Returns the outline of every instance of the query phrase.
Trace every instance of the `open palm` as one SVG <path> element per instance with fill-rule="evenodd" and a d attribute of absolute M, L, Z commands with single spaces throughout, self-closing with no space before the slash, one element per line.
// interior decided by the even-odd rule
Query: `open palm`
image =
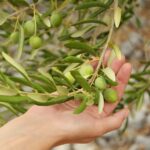
<path fill-rule="evenodd" d="M 118 100 L 115 104 L 111 104 L 105 103 L 103 111 L 100 115 L 98 112 L 98 110 L 97 106 L 90 106 L 82 113 L 78 115 L 73 114 L 74 108 L 78 106 L 79 105 L 79 101 L 77 101 L 73 100 L 62 104 L 58 104 L 53 106 L 45 106 L 47 107 L 39 106 L 33 106 L 27 113 L 30 117 L 30 115 L 35 118 L 36 116 L 35 124 L 41 128 L 43 127 L 42 135 L 43 134 L 45 134 L 50 136 L 51 132 L 50 127 L 53 127 L 53 129 L 58 135 L 61 138 L 57 144 L 70 143 L 82 143 L 89 142 L 95 139 L 95 138 L 115 129 L 119 128 L 126 117 L 127 117 L 128 113 L 128 109 L 126 108 L 114 114 L 112 114 L 113 111 L 118 103 L 121 99 L 124 93 L 124 90 L 129 79 L 131 71 L 131 66 L 130 64 L 125 62 L 125 58 L 124 57 L 120 60 L 116 59 L 113 61 L 111 66 L 115 73 L 116 73 L 118 84 L 114 89 L 117 91 L 118 95 Z M 111 51 L 107 51 L 105 55 L 104 61 L 104 65 L 107 65 L 107 61 Z M 96 64 L 96 62 L 95 61 L 93 64 L 94 68 Z"/>

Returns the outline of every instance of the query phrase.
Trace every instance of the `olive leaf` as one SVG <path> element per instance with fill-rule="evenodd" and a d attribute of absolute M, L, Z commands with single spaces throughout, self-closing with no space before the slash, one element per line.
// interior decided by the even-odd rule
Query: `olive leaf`
<path fill-rule="evenodd" d="M 0 86 L 0 95 L 2 95 L 13 96 L 18 94 L 16 90 L 11 88 L 5 87 L 1 85 Z"/>
<path fill-rule="evenodd" d="M 88 52 L 94 54 L 95 53 L 92 47 L 92 46 L 89 45 L 85 43 L 78 41 L 72 41 L 74 40 L 68 42 L 64 45 L 67 47 L 71 49 L 78 49 L 83 51 L 84 52 Z"/>
<path fill-rule="evenodd" d="M 93 2 L 87 1 L 89 2 L 82 2 L 81 4 L 77 5 L 76 9 L 78 10 L 81 9 L 85 9 L 93 7 L 105 7 L 105 4 L 100 2 L 101 1 L 91 1 Z"/>
<path fill-rule="evenodd" d="M 89 92 L 91 91 L 91 88 L 89 84 L 81 75 L 77 70 L 72 70 L 74 71 L 71 71 L 72 76 L 74 77 L 76 81 L 80 84 L 83 89 Z"/>
<path fill-rule="evenodd" d="M 80 100 L 82 100 L 80 104 L 76 109 L 75 107 L 74 114 L 79 114 L 85 110 L 87 106 L 86 102 L 87 104 L 87 100 L 86 95 L 82 94 L 79 95 L 76 95 L 76 97 Z"/>
<path fill-rule="evenodd" d="M 44 102 L 49 101 L 47 100 L 51 97 L 46 94 L 38 93 L 27 93 L 26 96 L 27 96 L 33 100 L 40 102 Z"/>
<path fill-rule="evenodd" d="M 6 102 L 14 104 L 25 102 L 29 101 L 29 98 L 25 96 L 12 96 L 0 95 L 0 101 L 2 102 Z"/>
<path fill-rule="evenodd" d="M 83 63 L 83 60 L 81 58 L 73 56 L 68 56 L 63 59 L 65 61 L 63 62 L 74 63 Z"/>
<path fill-rule="evenodd" d="M 99 92 L 99 96 L 98 105 L 98 112 L 101 113 L 103 112 L 104 104 L 104 98 L 102 92 Z"/>
<path fill-rule="evenodd" d="M 12 58 L 4 52 L 2 52 L 2 55 L 8 63 L 18 70 L 26 79 L 30 81 L 30 79 L 27 73 L 23 67 L 19 64 Z"/>
<path fill-rule="evenodd" d="M 73 24 L 75 27 L 76 25 L 87 24 L 87 23 L 96 23 L 96 24 L 101 24 L 105 26 L 107 26 L 107 24 L 104 21 L 98 20 L 97 19 L 86 19 L 86 20 L 82 20 L 74 24 Z M 88 28 L 93 26 L 89 26 Z M 94 26 L 93 27 L 94 27 Z"/>
<path fill-rule="evenodd" d="M 72 99 L 73 99 L 73 96 L 59 96 L 55 97 L 49 98 L 47 102 L 42 102 L 31 100 L 30 102 L 37 105 L 44 106 L 58 104 L 63 103 Z"/>
<path fill-rule="evenodd" d="M 144 93 L 142 93 L 138 98 L 136 102 L 136 110 L 138 110 L 139 111 L 142 107 L 144 100 Z"/>
<path fill-rule="evenodd" d="M 114 20 L 116 28 L 118 28 L 120 24 L 121 20 L 121 9 L 118 5 L 115 9 L 114 16 Z"/>
<path fill-rule="evenodd" d="M 65 69 L 63 72 L 64 74 L 68 72 L 69 72 L 77 67 L 78 67 L 79 63 L 73 63 L 71 64 L 66 68 Z M 72 56 L 71 55 L 71 57 L 72 57 Z"/>
<path fill-rule="evenodd" d="M 74 38 L 80 37 L 87 32 L 96 27 L 97 26 L 88 26 L 86 27 L 85 27 L 82 29 L 75 32 L 70 36 Z"/>
<path fill-rule="evenodd" d="M 64 79 L 64 81 L 66 84 L 67 85 L 70 87 L 71 86 L 72 87 L 71 83 L 70 82 L 67 78 L 66 76 L 65 78 L 65 76 L 58 68 L 54 67 L 53 66 L 52 71 L 60 77 Z"/>
<path fill-rule="evenodd" d="M 39 68 L 38 71 L 44 76 L 48 79 L 52 87 L 53 86 L 56 90 L 56 86 L 55 82 L 50 74 L 43 69 L 41 68 Z"/>
<path fill-rule="evenodd" d="M 110 67 L 113 61 L 116 57 L 116 55 L 114 51 L 115 50 L 111 50 L 110 55 L 108 59 L 108 63 L 107 61 L 108 67 Z"/>
<path fill-rule="evenodd" d="M 18 111 L 12 107 L 13 106 L 8 103 L 4 102 L 0 102 L 0 106 L 1 105 L 5 107 L 11 111 L 13 113 L 18 116 Z"/>
<path fill-rule="evenodd" d="M 121 59 L 122 58 L 121 49 L 120 51 L 119 47 L 115 44 L 112 45 L 113 50 L 115 53 L 118 59 Z"/>
<path fill-rule="evenodd" d="M 48 17 L 42 17 L 42 20 L 45 25 L 50 28 L 51 26 L 50 18 Z"/>
<path fill-rule="evenodd" d="M 8 17 L 9 17 L 9 14 L 6 12 L 2 10 L 0 10 L 0 26 L 6 22 Z"/>
<path fill-rule="evenodd" d="M 68 95 L 69 92 L 67 88 L 63 86 L 57 86 L 57 91 L 59 95 Z"/>
<path fill-rule="evenodd" d="M 19 60 L 22 54 L 24 43 L 24 30 L 22 26 L 20 24 L 19 29 L 19 42 L 18 51 L 18 55 L 17 57 Z"/>
<path fill-rule="evenodd" d="M 114 71 L 109 67 L 102 69 L 102 73 L 103 72 L 105 76 L 104 76 L 108 83 L 114 86 L 116 86 L 117 85 L 116 78 Z"/>
<path fill-rule="evenodd" d="M 11 4 L 18 7 L 21 6 L 29 6 L 29 5 L 26 0 L 8 0 Z"/>

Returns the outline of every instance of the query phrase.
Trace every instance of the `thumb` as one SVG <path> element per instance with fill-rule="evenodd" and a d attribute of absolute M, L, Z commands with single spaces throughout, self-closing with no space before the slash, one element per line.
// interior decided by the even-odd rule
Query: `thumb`
<path fill-rule="evenodd" d="M 113 130 L 120 128 L 123 122 L 127 117 L 129 113 L 129 112 L 128 108 L 126 108 L 112 115 L 102 119 L 97 122 L 97 126 L 96 128 L 100 131 L 96 132 L 100 135 L 104 134 Z"/>

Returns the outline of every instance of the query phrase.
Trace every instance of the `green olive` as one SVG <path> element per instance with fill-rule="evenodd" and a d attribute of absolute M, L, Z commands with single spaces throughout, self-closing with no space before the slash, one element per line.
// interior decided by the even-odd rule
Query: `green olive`
<path fill-rule="evenodd" d="M 50 19 L 51 23 L 51 24 L 53 27 L 57 27 L 60 26 L 61 22 L 62 24 L 62 17 L 60 13 L 56 13 L 56 12 L 52 14 Z"/>
<path fill-rule="evenodd" d="M 72 76 L 70 72 L 66 72 L 65 75 L 65 77 L 69 80 L 72 85 L 75 81 L 74 77 Z"/>
<path fill-rule="evenodd" d="M 38 36 L 32 36 L 31 38 L 30 36 L 29 42 L 30 46 L 34 49 L 40 48 L 42 45 L 42 39 Z"/>
<path fill-rule="evenodd" d="M 107 85 L 106 81 L 105 81 L 104 77 L 100 76 L 101 77 L 96 78 L 95 82 L 95 86 L 101 90 L 102 90 L 106 89 Z"/>
<path fill-rule="evenodd" d="M 30 21 L 25 22 L 24 27 L 25 34 L 29 35 L 29 36 L 34 34 L 35 29 L 35 25 L 33 20 L 28 20 Z"/>
<path fill-rule="evenodd" d="M 115 103 L 116 102 L 118 98 L 117 91 L 110 88 L 109 88 L 105 90 L 103 94 L 104 96 L 105 101 L 109 103 Z"/>
<path fill-rule="evenodd" d="M 87 78 L 93 74 L 94 70 L 92 65 L 88 64 L 84 64 L 84 66 L 83 64 L 79 70 L 80 74 L 85 78 Z"/>
<path fill-rule="evenodd" d="M 14 32 L 10 35 L 9 39 L 10 37 L 11 42 L 16 43 L 19 41 L 19 32 Z"/>

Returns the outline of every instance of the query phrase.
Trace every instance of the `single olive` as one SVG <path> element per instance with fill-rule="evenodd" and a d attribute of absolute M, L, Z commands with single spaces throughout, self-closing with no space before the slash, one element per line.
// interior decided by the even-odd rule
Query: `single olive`
<path fill-rule="evenodd" d="M 61 25 L 62 21 L 62 15 L 59 13 L 54 12 L 54 14 L 53 12 L 50 19 L 52 27 L 57 27 Z"/>
<path fill-rule="evenodd" d="M 65 77 L 69 80 L 72 85 L 75 81 L 74 77 L 72 76 L 70 72 L 66 72 L 65 75 Z"/>
<path fill-rule="evenodd" d="M 34 49 L 40 48 L 42 45 L 42 39 L 38 36 L 32 36 L 31 38 L 30 36 L 29 42 L 30 46 Z"/>
<path fill-rule="evenodd" d="M 99 76 L 101 77 L 96 78 L 95 82 L 95 86 L 101 90 L 102 90 L 106 89 L 107 85 L 107 84 L 103 76 Z"/>
<path fill-rule="evenodd" d="M 113 88 L 109 88 L 105 90 L 104 91 L 103 95 L 106 102 L 111 103 L 115 103 L 116 102 L 118 98 L 117 91 L 112 89 Z"/>
<path fill-rule="evenodd" d="M 14 32 L 12 33 L 11 33 L 10 37 L 9 37 L 11 41 L 11 42 L 16 43 L 19 41 L 19 32 Z"/>
<path fill-rule="evenodd" d="M 88 64 L 84 64 L 84 66 L 83 64 L 79 70 L 80 74 L 85 78 L 87 78 L 93 74 L 94 70 L 92 65 Z"/>
<path fill-rule="evenodd" d="M 35 24 L 33 20 L 28 20 L 30 21 L 25 22 L 24 27 L 25 34 L 27 34 L 29 36 L 34 34 L 35 30 Z"/>

